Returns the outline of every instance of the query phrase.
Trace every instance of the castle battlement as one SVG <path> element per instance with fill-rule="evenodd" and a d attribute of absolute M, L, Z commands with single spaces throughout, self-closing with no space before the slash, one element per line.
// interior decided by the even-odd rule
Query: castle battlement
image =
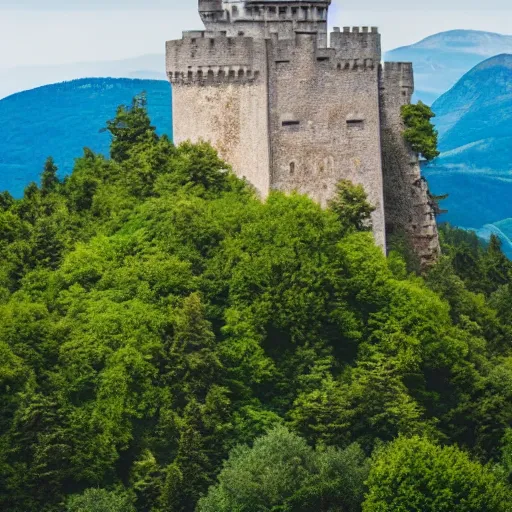
<path fill-rule="evenodd" d="M 168 71 L 168 77 L 170 82 L 175 85 L 189 85 L 193 84 L 202 85 L 207 85 L 231 83 L 252 83 L 260 77 L 260 72 L 248 68 L 243 66 L 217 66 L 213 67 L 209 66 L 207 67 L 199 67 L 190 69 L 186 72 L 180 71 Z"/>
<path fill-rule="evenodd" d="M 385 249 L 387 233 L 404 232 L 424 265 L 434 262 L 439 252 L 436 224 L 426 185 L 422 185 L 418 157 L 404 140 L 401 107 L 410 103 L 414 89 L 413 64 L 400 62 L 381 63 L 381 36 L 377 27 L 334 27 L 328 46 L 327 27 L 329 0 L 199 0 L 199 11 L 206 30 L 185 31 L 181 40 L 167 42 L 166 63 L 167 75 L 173 87 L 174 142 L 205 140 L 211 143 L 239 176 L 247 179 L 264 198 L 273 189 L 289 192 L 298 190 L 325 206 L 335 193 L 338 181 L 346 179 L 363 186 L 375 210 L 372 216 L 373 231 L 377 243 Z"/>

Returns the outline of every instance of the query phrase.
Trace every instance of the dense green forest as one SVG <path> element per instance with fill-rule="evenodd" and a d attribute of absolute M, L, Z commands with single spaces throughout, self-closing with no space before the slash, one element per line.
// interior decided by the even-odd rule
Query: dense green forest
<path fill-rule="evenodd" d="M 327 210 L 303 195 L 274 193 L 262 203 L 248 184 L 236 178 L 208 144 L 175 146 L 152 129 L 142 97 L 129 108 L 121 108 L 107 127 L 113 137 L 109 159 L 85 149 L 72 174 L 61 182 L 51 158 L 46 162 L 40 185 L 30 184 L 21 200 L 0 194 L 0 510 L 8 512 L 317 512 L 479 512 L 509 512 L 512 508 L 512 265 L 504 256 L 496 237 L 484 248 L 473 234 L 448 227 L 441 229 L 444 257 L 426 276 L 419 277 L 396 250 L 386 258 L 368 230 L 369 205 L 361 188 L 344 182 Z"/>

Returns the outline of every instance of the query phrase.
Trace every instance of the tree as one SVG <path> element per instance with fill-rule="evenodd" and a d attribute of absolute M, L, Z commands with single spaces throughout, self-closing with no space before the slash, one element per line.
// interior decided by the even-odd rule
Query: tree
<path fill-rule="evenodd" d="M 336 195 L 329 203 L 329 208 L 336 214 L 346 230 L 354 229 L 360 231 L 371 231 L 371 216 L 375 209 L 367 200 L 367 195 L 362 185 L 355 185 L 347 180 L 342 180 L 337 184 Z"/>
<path fill-rule="evenodd" d="M 66 512 L 135 512 L 135 508 L 129 498 L 125 494 L 114 491 L 108 491 L 104 489 L 88 489 L 83 494 L 71 496 L 67 503 Z"/>
<path fill-rule="evenodd" d="M 58 169 L 54 162 L 53 157 L 48 157 L 45 163 L 44 169 L 41 176 L 41 191 L 45 194 L 55 190 L 56 186 L 59 184 L 59 180 L 57 174 Z"/>
<path fill-rule="evenodd" d="M 145 94 L 143 93 L 133 99 L 131 107 L 121 106 L 118 108 L 115 118 L 107 122 L 107 126 L 106 130 L 110 132 L 112 136 L 110 152 L 112 159 L 118 162 L 122 162 L 128 159 L 131 151 L 135 146 L 146 142 L 151 143 L 157 141 L 156 128 L 151 123 L 147 110 L 147 100 Z"/>
<path fill-rule="evenodd" d="M 349 512 L 358 510 L 364 491 L 364 483 L 368 469 L 364 456 L 356 444 L 343 451 L 332 449 L 322 452 L 315 451 L 301 438 L 282 427 L 277 427 L 263 437 L 256 440 L 253 447 L 241 446 L 234 449 L 219 476 L 217 485 L 210 488 L 208 495 L 199 501 L 198 512 L 240 512 L 281 510 L 289 512 L 343 510 Z"/>
<path fill-rule="evenodd" d="M 418 436 L 410 438 L 400 437 L 392 443 L 377 451 L 374 456 L 367 484 L 369 489 L 363 507 L 363 512 L 399 511 L 420 512 L 508 512 L 512 501 L 512 491 L 491 468 L 483 466 L 456 447 L 442 447 Z"/>
<path fill-rule="evenodd" d="M 419 101 L 418 104 L 404 105 L 401 110 L 402 117 L 406 128 L 403 134 L 406 141 L 410 144 L 413 151 L 420 154 L 428 161 L 432 160 L 440 154 L 437 148 L 438 140 L 438 134 L 430 120 L 435 116 L 431 108 Z"/>

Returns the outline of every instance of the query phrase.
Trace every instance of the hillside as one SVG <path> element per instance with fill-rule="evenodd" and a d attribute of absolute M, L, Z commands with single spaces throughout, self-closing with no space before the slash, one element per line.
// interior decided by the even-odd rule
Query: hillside
<path fill-rule="evenodd" d="M 420 99 L 428 104 L 432 104 L 436 99 L 447 91 L 467 72 L 486 58 L 505 53 L 512 53 L 512 36 L 471 30 L 455 30 L 436 34 L 429 37 L 412 45 L 398 48 L 387 53 L 384 59 L 394 61 L 409 61 L 414 63 L 416 90 L 416 99 Z"/>
<path fill-rule="evenodd" d="M 90 77 L 98 77 L 121 78 L 166 80 L 164 65 L 165 59 L 163 55 L 157 54 L 150 54 L 121 60 L 111 61 L 79 62 L 65 65 L 19 67 L 0 70 L 0 99 L 13 94 L 38 87 L 68 81 Z"/>
<path fill-rule="evenodd" d="M 459 226 L 478 228 L 501 221 L 512 216 L 511 200 L 512 190 L 512 55 L 499 55 L 481 63 L 470 71 L 449 91 L 437 100 L 432 107 L 437 116 L 434 121 L 440 133 L 439 147 L 442 152 L 440 157 L 432 164 L 425 168 L 425 173 L 434 192 L 439 193 L 449 192 L 450 196 L 444 205 L 450 212 L 443 218 Z"/>
<path fill-rule="evenodd" d="M 70 173 L 75 159 L 85 145 L 95 151 L 106 153 L 110 142 L 109 134 L 100 132 L 106 121 L 114 116 L 118 105 L 131 103 L 132 98 L 143 91 L 147 93 L 149 112 L 160 134 L 171 132 L 171 98 L 170 85 L 165 81 L 118 79 L 85 79 L 37 88 L 0 100 L 0 141 L 0 190 L 8 190 L 18 197 L 30 181 L 37 179 L 47 155 L 53 156 L 62 174 Z"/>
<path fill-rule="evenodd" d="M 210 145 L 185 143 L 175 148 L 167 137 L 155 135 L 143 101 L 135 101 L 131 109 L 122 109 L 107 126 L 112 136 L 109 157 L 86 151 L 65 181 L 57 180 L 53 166 L 47 165 L 41 187 L 31 186 L 20 200 L 0 194 L 0 511 L 5 512 L 371 512 L 392 511 L 509 512 L 512 501 L 512 263 L 503 256 L 496 237 L 484 248 L 474 234 L 448 227 L 440 229 L 445 257 L 425 277 L 412 273 L 397 250 L 387 258 L 375 242 L 366 221 L 371 209 L 362 187 L 343 182 L 327 209 L 306 196 L 272 191 L 264 202 L 249 184 L 232 174 Z"/>

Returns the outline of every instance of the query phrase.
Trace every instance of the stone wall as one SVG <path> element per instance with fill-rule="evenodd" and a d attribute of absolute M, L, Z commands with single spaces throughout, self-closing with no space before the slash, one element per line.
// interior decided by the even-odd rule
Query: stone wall
<path fill-rule="evenodd" d="M 337 183 L 343 178 L 364 186 L 370 201 L 376 208 L 372 218 L 376 242 L 385 247 L 385 229 L 380 139 L 379 94 L 379 60 L 365 59 L 345 59 L 342 50 L 317 48 L 315 34 L 297 33 L 294 41 L 280 41 L 275 38 L 269 41 L 271 59 L 269 67 L 271 163 L 271 188 L 288 191 L 297 190 L 308 195 L 323 205 L 334 195 Z"/>
<path fill-rule="evenodd" d="M 264 198 L 269 192 L 269 167 L 268 110 L 266 48 L 265 41 L 248 38 L 207 37 L 205 32 L 187 33 L 182 41 L 172 41 L 167 44 L 167 71 L 173 87 L 173 124 L 174 140 L 177 145 L 186 140 L 196 142 L 202 140 L 210 142 L 218 151 L 221 157 L 231 164 L 237 175 L 246 179 L 253 184 Z"/>
<path fill-rule="evenodd" d="M 421 177 L 418 159 L 402 137 L 401 106 L 410 102 L 414 87 L 411 63 L 387 63 L 381 68 L 381 40 L 377 29 L 366 27 L 335 29 L 331 36 L 331 47 L 327 47 L 327 11 L 331 0 L 321 0 L 276 2 L 264 0 L 200 0 L 200 12 L 207 30 L 183 33 L 183 40 L 167 42 L 167 72 L 173 87 L 174 142 L 206 140 L 210 142 L 233 168 L 236 174 L 252 183 L 264 198 L 271 189 L 303 192 L 325 206 L 332 197 L 338 182 L 343 178 L 364 186 L 370 201 L 376 208 L 372 218 L 375 237 L 379 246 L 386 247 L 386 233 L 404 232 L 425 268 L 439 256 L 439 244 L 435 219 L 426 184 Z"/>
<path fill-rule="evenodd" d="M 381 58 L 381 37 L 376 27 L 344 27 L 342 33 L 339 28 L 335 28 L 333 33 L 331 33 L 330 46 L 334 48 L 346 59 L 352 59 L 369 58 L 380 62 Z"/>
<path fill-rule="evenodd" d="M 295 30 L 318 32 L 318 46 L 327 47 L 327 19 L 330 0 L 312 0 L 308 1 L 300 0 L 285 2 L 264 0 L 260 1 L 228 0 L 221 1 L 200 0 L 200 14 L 207 30 L 218 32 L 223 31 L 229 36 L 243 35 L 260 39 L 269 37 L 273 34 L 277 34 L 280 39 L 292 38 Z"/>
<path fill-rule="evenodd" d="M 403 233 L 417 256 L 421 267 L 426 268 L 438 259 L 440 252 L 436 221 L 433 208 L 430 202 L 427 183 L 422 179 L 418 157 L 411 149 L 402 134 L 405 128 L 401 115 L 401 107 L 410 103 L 414 88 L 412 63 L 391 63 L 384 63 L 381 79 L 381 102 L 382 144 L 384 184 L 384 198 L 387 229 L 388 234 Z"/>

